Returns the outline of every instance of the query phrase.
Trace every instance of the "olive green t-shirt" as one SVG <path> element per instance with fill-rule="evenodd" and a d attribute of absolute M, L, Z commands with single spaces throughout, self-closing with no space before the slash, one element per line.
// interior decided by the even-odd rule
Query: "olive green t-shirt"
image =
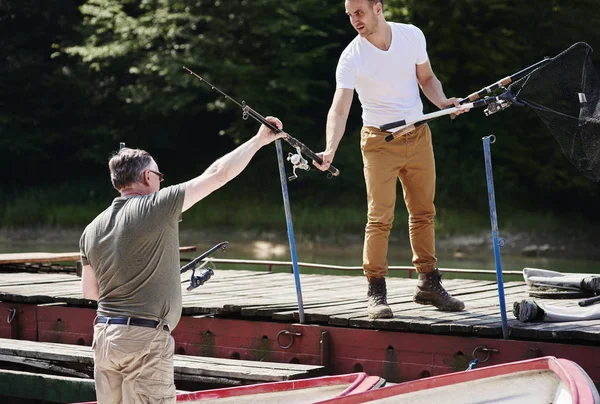
<path fill-rule="evenodd" d="M 185 193 L 185 184 L 178 184 L 148 195 L 115 198 L 110 206 L 93 220 L 85 229 L 80 240 L 80 250 L 83 265 L 91 265 L 99 285 L 98 316 L 133 317 L 166 321 L 172 331 L 178 323 L 181 315 L 182 299 L 179 267 L 180 263 L 178 226 L 181 216 Z"/>

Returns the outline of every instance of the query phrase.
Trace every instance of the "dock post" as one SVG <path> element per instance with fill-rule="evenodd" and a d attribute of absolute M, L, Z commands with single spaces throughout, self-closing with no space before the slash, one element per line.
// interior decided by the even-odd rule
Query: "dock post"
<path fill-rule="evenodd" d="M 299 321 L 302 325 L 305 322 L 301 287 L 298 264 L 293 227 L 287 184 L 287 178 L 285 170 L 283 153 L 281 139 L 276 139 L 276 145 L 279 167 L 280 179 L 282 191 L 285 212 L 288 236 L 294 276 L 297 296 L 299 317 Z"/>
<path fill-rule="evenodd" d="M 492 238 L 494 252 L 498 291 L 500 309 L 502 324 L 503 339 L 508 339 L 509 337 L 505 298 L 503 280 L 502 267 L 500 253 L 500 247 L 505 246 L 505 240 L 499 238 L 494 186 L 493 177 L 490 144 L 494 143 L 496 139 L 494 135 L 482 137 L 483 141 L 484 155 L 490 213 L 491 222 Z"/>

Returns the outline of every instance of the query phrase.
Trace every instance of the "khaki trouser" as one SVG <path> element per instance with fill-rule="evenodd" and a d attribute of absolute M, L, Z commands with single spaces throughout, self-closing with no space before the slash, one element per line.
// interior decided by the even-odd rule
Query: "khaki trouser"
<path fill-rule="evenodd" d="M 365 231 L 365 238 L 363 254 L 363 270 L 368 279 L 384 277 L 388 272 L 387 252 L 389 236 L 393 221 L 396 198 L 396 178 L 400 179 L 403 189 L 404 199 L 409 215 L 409 232 L 414 265 L 418 273 L 432 272 L 436 267 L 434 226 L 435 208 L 434 204 L 435 188 L 435 165 L 430 128 L 426 124 L 405 135 L 388 142 L 383 139 L 389 134 L 373 127 L 363 127 L 361 131 L 361 148 L 363 157 L 368 207 L 368 220 Z"/>
<path fill-rule="evenodd" d="M 158 328 L 108 324 L 99 324 L 94 325 L 94 372 L 97 400 L 98 404 L 117 403 L 131 404 L 144 403 L 176 403 L 176 391 L 174 383 L 174 341 L 168 330 L 163 329 L 162 325 Z"/>

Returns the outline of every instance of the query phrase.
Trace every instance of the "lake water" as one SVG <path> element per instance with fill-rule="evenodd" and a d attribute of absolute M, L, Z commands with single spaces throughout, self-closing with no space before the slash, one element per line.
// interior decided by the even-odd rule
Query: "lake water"
<path fill-rule="evenodd" d="M 286 234 L 272 235 L 259 235 L 225 232 L 196 232 L 183 230 L 181 234 L 181 245 L 196 245 L 197 252 L 182 254 L 182 258 L 193 258 L 220 242 L 226 240 L 230 242 L 225 252 L 217 251 L 211 255 L 215 258 L 291 261 L 289 243 Z M 19 252 L 78 252 L 78 241 L 81 230 L 53 230 L 0 230 L 0 253 Z M 561 272 L 584 273 L 600 273 L 600 261 L 570 256 L 568 251 L 550 256 L 525 256 L 518 253 L 518 248 L 501 249 L 501 263 L 504 271 L 521 271 L 526 267 L 542 268 Z M 306 241 L 299 237 L 296 246 L 298 261 L 302 262 L 346 266 L 360 266 L 362 258 L 362 243 L 360 237 L 342 243 Z M 495 260 L 490 243 L 473 248 L 449 248 L 446 243 L 439 243 L 445 247 L 438 250 L 438 267 L 443 268 L 474 269 L 495 270 Z M 388 258 L 389 266 L 411 266 L 411 254 L 407 241 L 391 240 Z M 316 273 L 362 275 L 361 271 L 322 270 L 302 267 L 300 273 Z M 262 270 L 266 269 L 265 265 L 257 266 L 218 264 L 217 269 L 236 269 L 240 268 Z M 392 271 L 390 276 L 407 276 L 405 271 Z M 507 276 L 505 280 L 523 279 L 517 276 Z M 480 278 L 472 275 L 461 275 L 459 277 Z M 452 274 L 446 274 L 447 278 L 457 277 Z M 289 267 L 274 270 L 288 271 Z"/>

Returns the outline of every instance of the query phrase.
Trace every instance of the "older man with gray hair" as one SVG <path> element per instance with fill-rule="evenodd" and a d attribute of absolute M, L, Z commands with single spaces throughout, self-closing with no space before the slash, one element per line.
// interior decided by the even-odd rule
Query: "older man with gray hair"
<path fill-rule="evenodd" d="M 170 333 L 176 326 L 181 316 L 182 300 L 179 268 L 180 264 L 178 226 L 182 213 L 238 175 L 261 147 L 286 135 L 282 132 L 276 134 L 263 124 L 255 136 L 228 154 L 217 160 L 201 175 L 187 182 L 159 189 L 164 177 L 152 156 L 144 150 L 122 148 L 109 161 L 112 185 L 120 194 L 105 211 L 98 215 L 85 229 L 80 240 L 80 249 L 83 266 L 82 289 L 84 298 L 98 301 L 97 317 L 95 321 L 93 346 L 95 366 L 94 373 L 98 403 L 174 403 L 176 394 L 174 382 L 174 341 Z M 278 118 L 268 117 L 269 122 L 281 129 L 282 125 Z"/>

